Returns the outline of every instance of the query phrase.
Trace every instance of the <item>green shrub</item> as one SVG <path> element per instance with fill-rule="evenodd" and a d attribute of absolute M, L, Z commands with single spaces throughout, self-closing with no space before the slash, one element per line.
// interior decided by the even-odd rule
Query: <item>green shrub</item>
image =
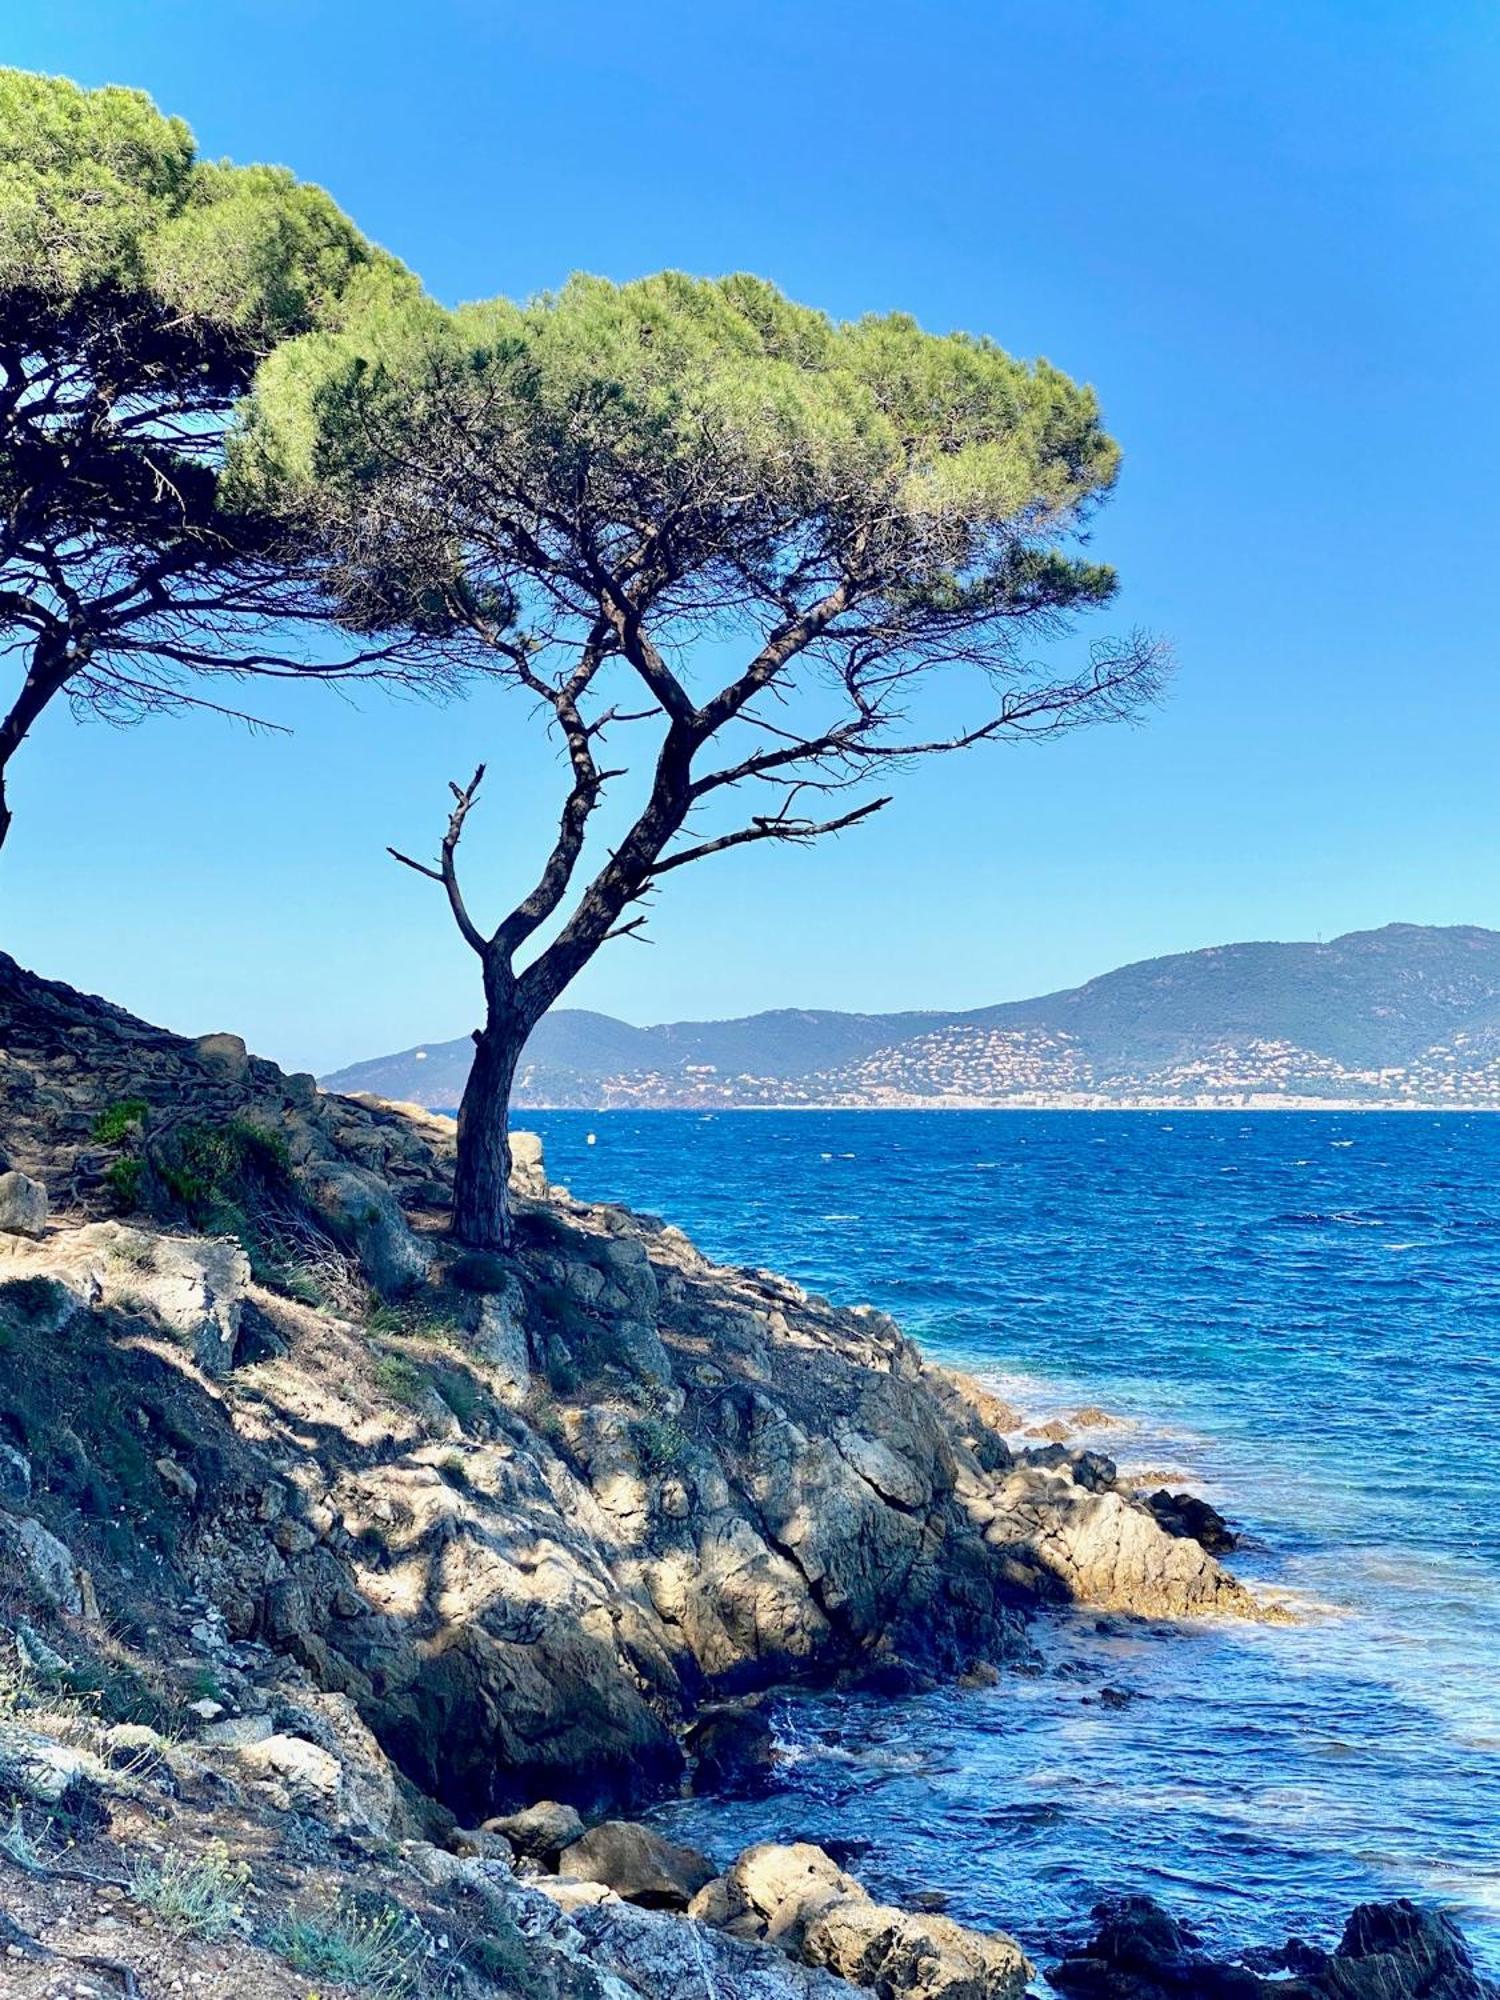
<path fill-rule="evenodd" d="M 138 1867 L 132 1879 L 132 1894 L 178 1935 L 215 1940 L 228 1936 L 243 1915 L 243 1894 L 251 1876 L 247 1865 L 233 1860 L 222 1843 L 214 1843 L 196 1858 L 173 1850 L 159 1862 Z"/>
<path fill-rule="evenodd" d="M 328 1296 L 315 1271 L 310 1266 L 300 1265 L 284 1269 L 273 1265 L 267 1265 L 251 1272 L 257 1281 L 280 1291 L 295 1302 L 320 1310 L 329 1306 Z"/>
<path fill-rule="evenodd" d="M 328 1911 L 315 1917 L 288 1913 L 269 1933 L 265 1942 L 299 1975 L 346 1984 L 371 2000 L 400 2000 L 414 1991 L 427 1947 L 426 1933 L 409 1913 L 384 1899 L 357 1896 L 343 1898 Z"/>
<path fill-rule="evenodd" d="M 631 1421 L 629 1429 L 643 1471 L 649 1475 L 666 1472 L 680 1463 L 687 1448 L 687 1433 L 676 1419 L 648 1415 Z"/>
<path fill-rule="evenodd" d="M 145 1100 L 133 1097 L 114 1102 L 100 1111 L 93 1123 L 92 1135 L 100 1144 L 117 1145 L 141 1126 L 147 1115 L 149 1108 Z"/>
<path fill-rule="evenodd" d="M 150 1152 L 155 1175 L 166 1196 L 195 1229 L 242 1236 L 249 1232 L 248 1217 L 268 1195 L 284 1193 L 290 1180 L 290 1155 L 284 1136 L 247 1118 L 232 1118 L 221 1125 L 185 1124 L 168 1133 Z"/>

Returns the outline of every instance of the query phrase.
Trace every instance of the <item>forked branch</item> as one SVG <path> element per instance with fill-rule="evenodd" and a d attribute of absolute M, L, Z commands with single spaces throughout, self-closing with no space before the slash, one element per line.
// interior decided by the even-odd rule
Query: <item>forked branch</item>
<path fill-rule="evenodd" d="M 466 787 L 451 781 L 449 787 L 455 801 L 440 847 L 440 859 L 436 867 L 418 861 L 393 847 L 386 850 L 401 864 L 438 883 L 444 888 L 456 923 L 465 940 L 478 955 L 485 957 L 489 943 L 468 912 L 457 876 L 456 854 L 467 817 L 474 804 L 487 767 L 481 763 Z"/>

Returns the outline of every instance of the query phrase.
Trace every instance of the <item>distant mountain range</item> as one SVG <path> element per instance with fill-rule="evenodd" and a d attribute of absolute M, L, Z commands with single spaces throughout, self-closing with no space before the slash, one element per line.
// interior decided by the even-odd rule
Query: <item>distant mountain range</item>
<path fill-rule="evenodd" d="M 785 1009 L 735 1020 L 636 1027 L 599 1013 L 563 1009 L 545 1018 L 528 1048 L 516 1092 L 520 1107 L 614 1108 L 1095 1106 L 1254 1107 L 1305 1103 L 1500 1108 L 1500 931 L 1396 924 L 1319 943 L 1239 943 L 1128 965 L 1065 992 L 973 1010 L 866 1014 Z M 451 1109 L 461 1094 L 473 1048 L 467 1037 L 355 1064 L 323 1080 L 327 1086 Z"/>

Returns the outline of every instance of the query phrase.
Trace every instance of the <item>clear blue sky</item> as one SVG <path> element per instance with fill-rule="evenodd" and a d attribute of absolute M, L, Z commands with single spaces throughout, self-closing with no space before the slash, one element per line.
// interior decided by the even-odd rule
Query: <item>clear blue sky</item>
<path fill-rule="evenodd" d="M 282 161 L 319 182 L 446 299 L 545 288 L 579 267 L 622 278 L 657 267 L 755 270 L 835 314 L 907 307 L 932 328 L 980 330 L 1092 380 L 1127 454 L 1124 480 L 1095 537 L 1128 585 L 1118 617 L 1171 635 L 1182 665 L 1170 702 L 1143 728 L 946 761 L 910 778 L 887 815 L 822 852 L 731 855 L 673 878 L 657 909 L 654 949 L 614 944 L 570 997 L 638 1021 L 800 1006 L 974 1005 L 1071 983 L 1124 960 L 1241 937 L 1304 937 L 1401 920 L 1500 924 L 1500 709 L 1495 598 L 1500 444 L 1500 18 L 1484 0 L 934 1 L 642 0 L 636 5 L 496 0 L 11 0 L 0 39 L 4 61 L 146 88 L 214 153 Z M 126 735 L 52 716 L 15 769 L 18 823 L 5 859 L 1 943 L 26 961 L 189 1031 L 231 1026 L 278 1059 L 318 1067 L 468 1030 L 477 1015 L 473 967 L 428 886 L 384 858 L 384 843 L 430 846 L 448 777 L 489 756 L 492 794 L 470 837 L 475 897 L 520 878 L 538 850 L 560 775 L 522 717 L 491 694 L 446 711 L 303 694 L 277 702 L 296 737 L 251 739 L 210 721 L 157 721 Z"/>

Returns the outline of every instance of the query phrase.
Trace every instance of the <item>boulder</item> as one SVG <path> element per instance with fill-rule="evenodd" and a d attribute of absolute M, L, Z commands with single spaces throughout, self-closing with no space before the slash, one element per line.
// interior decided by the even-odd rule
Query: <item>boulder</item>
<path fill-rule="evenodd" d="M 573 1807 L 552 1801 L 542 1801 L 515 1813 L 490 1819 L 485 1822 L 482 1831 L 501 1835 L 516 1854 L 545 1864 L 555 1862 L 559 1854 L 582 1839 L 585 1831 L 583 1819 Z"/>
<path fill-rule="evenodd" d="M 246 1044 L 238 1035 L 220 1032 L 199 1037 L 194 1045 L 201 1063 L 216 1076 L 230 1083 L 242 1083 L 250 1076 L 251 1063 Z"/>
<path fill-rule="evenodd" d="M 165 1488 L 189 1507 L 196 1505 L 199 1491 L 198 1482 L 188 1470 L 171 1457 L 161 1456 L 154 1461 L 155 1469 Z"/>
<path fill-rule="evenodd" d="M 866 1896 L 860 1885 L 843 1871 L 822 1848 L 806 1841 L 788 1844 L 764 1843 L 743 1851 L 727 1871 L 704 1886 L 689 1905 L 689 1915 L 741 1938 L 767 1940 L 799 1956 L 810 1924 L 832 1903 Z"/>
<path fill-rule="evenodd" d="M 539 1134 L 523 1131 L 512 1131 L 509 1135 L 511 1158 L 510 1185 L 518 1192 L 538 1199 L 545 1195 L 547 1186 L 544 1164 L 543 1143 Z"/>
<path fill-rule="evenodd" d="M 743 1939 L 773 1943 L 805 1963 L 872 1990 L 884 2000 L 1018 2000 L 1034 1972 L 1017 1943 L 1006 1935 L 975 1932 L 939 1914 L 906 1912 L 877 1903 L 820 1848 L 807 1842 L 788 1845 L 764 1844 L 745 1851 L 725 1874 L 706 1886 L 690 1905 L 690 1915 Z"/>
<path fill-rule="evenodd" d="M 300 1168 L 297 1178 L 303 1196 L 336 1240 L 355 1255 L 367 1279 L 383 1295 L 396 1296 L 410 1290 L 425 1278 L 430 1260 L 426 1247 L 414 1235 L 386 1180 L 371 1170 L 345 1163 L 319 1160 Z"/>
<path fill-rule="evenodd" d="M 1021 2000 L 1034 1970 L 1013 1938 L 970 1930 L 944 1915 L 907 1913 L 865 1900 L 844 1899 L 828 1906 L 809 1927 L 801 1954 L 808 1963 L 825 1968 L 855 1984 L 871 1988 L 880 2000 Z"/>
<path fill-rule="evenodd" d="M 101 1783 L 107 1774 L 101 1760 L 91 1752 L 57 1741 L 53 1737 L 0 1720 L 0 1794 L 18 1795 L 47 1806 L 57 1806 L 72 1792 L 86 1790 Z"/>
<path fill-rule="evenodd" d="M 624 1900 L 647 1908 L 685 1910 L 715 1874 L 714 1865 L 701 1853 L 669 1841 L 652 1829 L 630 1821 L 604 1821 L 559 1854 L 559 1874 L 574 1880 L 603 1884 Z"/>
<path fill-rule="evenodd" d="M 0 1232 L 35 1237 L 43 1235 L 46 1229 L 49 1203 L 47 1190 L 41 1182 L 17 1170 L 0 1173 Z"/>

